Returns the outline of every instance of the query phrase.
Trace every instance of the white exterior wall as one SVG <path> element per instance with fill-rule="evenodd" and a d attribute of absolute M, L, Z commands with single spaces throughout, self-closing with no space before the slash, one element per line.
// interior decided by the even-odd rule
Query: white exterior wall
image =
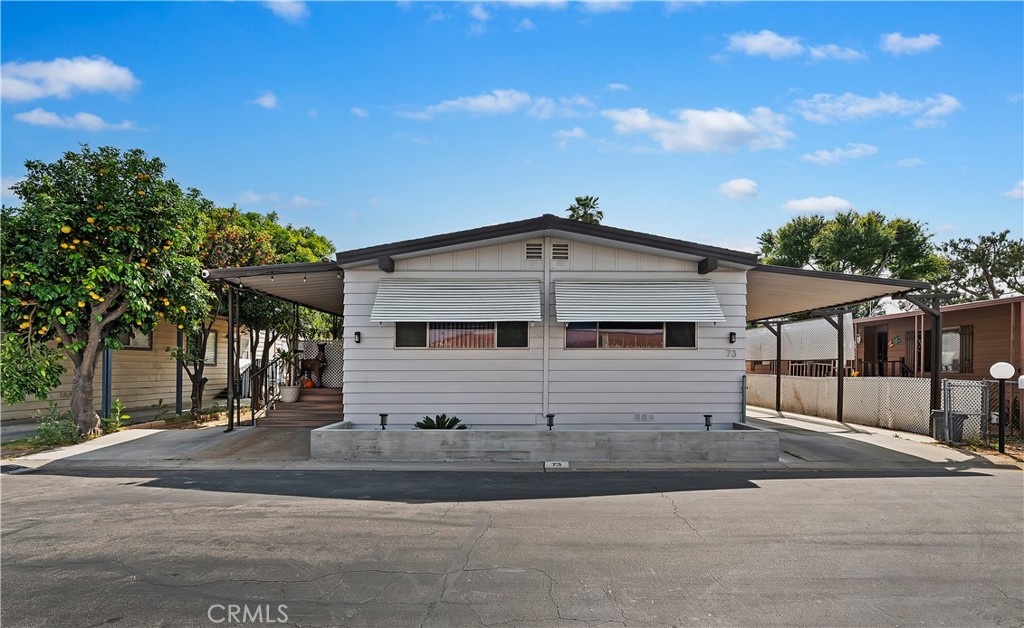
<path fill-rule="evenodd" d="M 556 422 L 595 423 L 703 423 L 702 414 L 714 414 L 716 423 L 741 419 L 746 273 L 724 269 L 698 276 L 696 262 L 571 241 L 569 261 L 550 261 L 550 248 L 545 248 L 545 261 L 525 261 L 524 243 L 540 241 L 539 238 L 396 261 L 394 277 L 432 279 L 544 280 L 544 263 L 551 264 L 549 283 L 543 288 L 546 323 L 531 323 L 529 349 L 395 349 L 393 323 L 376 324 L 369 321 L 378 280 L 389 275 L 372 266 L 345 270 L 345 307 L 344 418 L 357 423 L 375 423 L 385 411 L 391 424 L 407 424 L 438 413 L 455 414 L 469 424 L 544 423 L 544 329 L 549 339 L 548 411 L 557 414 Z M 698 323 L 696 349 L 615 350 L 611 349 L 564 349 L 565 324 L 555 321 L 554 280 L 565 279 L 660 281 L 697 278 L 712 280 L 728 321 L 720 324 Z M 729 331 L 737 332 L 737 343 L 728 344 Z M 354 343 L 355 331 L 361 332 L 361 343 Z"/>

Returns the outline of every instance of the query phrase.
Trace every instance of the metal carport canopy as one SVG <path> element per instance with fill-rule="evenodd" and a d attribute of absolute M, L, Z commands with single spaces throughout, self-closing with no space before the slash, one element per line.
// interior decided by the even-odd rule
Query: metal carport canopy
<path fill-rule="evenodd" d="M 209 269 L 204 273 L 208 279 L 223 281 L 235 287 L 253 291 L 286 301 L 315 309 L 330 314 L 343 315 L 343 284 L 342 271 L 335 262 L 316 262 L 231 268 Z"/>
<path fill-rule="evenodd" d="M 884 278 L 765 265 L 758 265 L 747 273 L 747 321 L 751 322 L 782 317 L 803 312 L 856 304 L 886 296 L 893 296 L 924 290 L 930 290 L 931 286 L 925 282 L 900 279 Z"/>

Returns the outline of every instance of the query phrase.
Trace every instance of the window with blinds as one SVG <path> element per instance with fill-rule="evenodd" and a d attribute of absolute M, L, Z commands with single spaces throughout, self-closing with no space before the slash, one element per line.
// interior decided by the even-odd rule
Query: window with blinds
<path fill-rule="evenodd" d="M 395 348 L 462 349 L 527 348 L 529 344 L 529 324 L 525 321 L 501 321 L 491 322 L 396 322 Z"/>

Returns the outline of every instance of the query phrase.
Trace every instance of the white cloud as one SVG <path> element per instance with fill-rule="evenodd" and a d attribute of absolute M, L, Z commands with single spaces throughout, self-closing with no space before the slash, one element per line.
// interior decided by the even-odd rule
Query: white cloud
<path fill-rule="evenodd" d="M 727 50 L 738 52 L 751 56 L 764 56 L 774 60 L 807 55 L 813 61 L 835 60 L 846 61 L 856 61 L 866 59 L 866 54 L 858 50 L 833 44 L 806 46 L 802 43 L 800 37 L 792 36 L 783 36 L 769 30 L 762 30 L 757 33 L 744 32 L 730 35 Z M 720 57 L 716 60 L 720 62 L 725 58 Z"/>
<path fill-rule="evenodd" d="M 290 23 L 299 23 L 309 16 L 310 12 L 306 2 L 298 0 L 272 0 L 263 2 L 264 6 L 269 9 L 278 17 Z"/>
<path fill-rule="evenodd" d="M 487 11 L 481 4 L 477 3 L 471 5 L 469 11 L 469 15 L 474 19 L 480 22 L 485 22 L 491 19 L 491 15 Z"/>
<path fill-rule="evenodd" d="M 442 101 L 438 104 L 429 106 L 420 111 L 406 112 L 398 114 L 404 117 L 422 120 L 430 120 L 440 114 L 455 113 L 464 113 L 476 115 L 489 115 L 510 114 L 525 111 L 528 115 L 541 119 L 546 119 L 557 116 L 571 117 L 581 115 L 581 109 L 594 108 L 594 103 L 586 97 L 578 95 L 556 99 L 544 96 L 532 97 L 527 93 L 513 89 L 496 89 L 482 94 Z"/>
<path fill-rule="evenodd" d="M 934 96 L 911 101 L 893 93 L 881 93 L 876 97 L 860 96 L 849 92 L 841 95 L 823 93 L 814 95 L 811 99 L 797 100 L 795 104 L 799 112 L 805 119 L 820 123 L 857 120 L 892 115 L 904 117 L 911 116 L 918 116 L 914 121 L 914 126 L 919 127 L 938 126 L 944 123 L 943 118 L 961 108 L 961 103 L 954 97 L 940 93 Z"/>
<path fill-rule="evenodd" d="M 897 161 L 896 164 L 899 167 L 908 168 L 919 167 L 925 163 L 922 159 L 915 157 L 905 158 Z"/>
<path fill-rule="evenodd" d="M 937 34 L 923 34 L 913 37 L 906 37 L 897 32 L 882 35 L 879 44 L 879 48 L 885 52 L 894 56 L 918 54 L 928 52 L 941 45 L 941 37 Z"/>
<path fill-rule="evenodd" d="M 609 83 L 606 87 L 607 90 L 612 91 L 630 91 L 630 86 L 626 84 L 622 83 Z"/>
<path fill-rule="evenodd" d="M 0 178 L 0 196 L 4 199 L 15 199 L 17 198 L 11 189 L 11 186 L 23 180 L 23 177 L 10 177 L 4 176 Z"/>
<path fill-rule="evenodd" d="M 371 196 L 368 200 L 368 204 L 373 208 L 379 208 L 380 204 L 379 198 Z"/>
<path fill-rule="evenodd" d="M 1012 199 L 1024 199 L 1024 179 L 1017 182 L 1014 188 L 1006 192 L 1002 193 L 1002 195 Z"/>
<path fill-rule="evenodd" d="M 85 112 L 79 112 L 69 116 L 64 116 L 39 108 L 27 112 L 19 113 L 14 116 L 16 120 L 32 125 L 92 132 L 111 130 L 132 130 L 136 128 L 133 122 L 126 120 L 119 123 L 108 123 L 98 116 Z"/>
<path fill-rule="evenodd" d="M 322 207 L 323 203 L 301 195 L 295 195 L 288 202 L 289 207 L 297 209 L 301 209 Z"/>
<path fill-rule="evenodd" d="M 720 193 L 732 199 L 738 200 L 755 198 L 758 194 L 759 190 L 757 183 L 751 179 L 747 178 L 738 178 L 727 181 L 717 187 Z"/>
<path fill-rule="evenodd" d="M 830 213 L 852 209 L 852 204 L 844 199 L 832 195 L 823 197 L 810 197 L 802 199 L 792 199 L 787 202 L 781 207 L 789 211 L 805 213 Z"/>
<path fill-rule="evenodd" d="M 769 30 L 763 30 L 758 33 L 743 32 L 734 34 L 729 36 L 729 50 L 740 52 L 750 56 L 766 56 L 774 60 L 801 55 L 805 52 L 805 48 L 800 42 L 800 37 L 785 37 Z"/>
<path fill-rule="evenodd" d="M 252 103 L 264 108 L 270 109 L 274 109 L 278 108 L 278 97 L 271 91 L 265 91 L 264 93 L 252 101 Z"/>
<path fill-rule="evenodd" d="M 556 100 L 548 97 L 536 97 L 532 99 L 532 104 L 527 114 L 540 119 L 549 119 L 556 116 L 563 117 L 575 117 L 581 115 L 580 109 L 589 109 L 595 106 L 589 98 L 579 95 L 568 97 L 562 97 Z"/>
<path fill-rule="evenodd" d="M 747 148 L 752 150 L 781 148 L 795 135 L 784 127 L 788 118 L 765 107 L 758 107 L 749 116 L 723 109 L 705 110 L 688 109 L 672 111 L 677 120 L 666 120 L 650 114 L 646 109 L 636 108 L 625 110 L 604 110 L 601 114 L 613 121 L 615 130 L 621 134 L 647 134 L 658 143 L 663 150 L 673 152 L 729 152 L 742 148 Z"/>
<path fill-rule="evenodd" d="M 566 0 L 507 0 L 502 3 L 506 6 L 514 8 L 537 8 L 560 9 L 564 9 L 568 4 Z"/>
<path fill-rule="evenodd" d="M 358 107 L 354 107 L 350 109 L 350 112 L 353 116 L 361 118 L 365 118 L 369 116 L 368 110 Z"/>
<path fill-rule="evenodd" d="M 515 28 L 515 31 L 518 32 L 535 31 L 537 28 L 533 21 L 528 18 L 523 18 L 518 24 Z"/>
<path fill-rule="evenodd" d="M 627 1 L 605 0 L 584 0 L 580 4 L 580 8 L 585 12 L 594 14 L 601 13 L 628 11 L 631 7 L 633 2 Z"/>
<path fill-rule="evenodd" d="M 286 208 L 297 209 L 302 209 L 322 207 L 323 203 L 302 195 L 294 195 L 286 201 L 282 201 L 282 196 L 276 192 L 258 192 L 251 190 L 246 190 L 237 196 L 237 203 L 241 205 L 257 205 L 267 207 L 271 209 L 282 209 Z"/>
<path fill-rule="evenodd" d="M 813 46 L 808 49 L 808 53 L 813 60 L 827 60 L 832 59 L 844 61 L 855 61 L 867 59 L 866 53 L 850 48 L 841 47 L 835 44 L 826 44 L 828 45 Z"/>
<path fill-rule="evenodd" d="M 801 160 L 822 165 L 832 165 L 845 161 L 864 157 L 876 154 L 878 151 L 877 147 L 872 145 L 859 143 L 848 143 L 846 148 L 838 148 L 831 150 L 819 150 L 802 156 Z"/>
<path fill-rule="evenodd" d="M 58 57 L 52 61 L 12 62 L 3 63 L 0 67 L 0 90 L 3 100 L 14 102 L 27 101 L 47 97 L 69 98 L 79 92 L 105 92 L 117 94 L 125 94 L 137 88 L 140 83 L 128 68 L 119 66 L 103 56 L 88 57 L 81 56 L 70 59 Z"/>
<path fill-rule="evenodd" d="M 491 115 L 513 113 L 525 108 L 531 101 L 529 94 L 513 89 L 495 89 L 490 92 L 477 95 L 442 101 L 438 104 L 429 106 L 418 112 L 410 112 L 399 114 L 409 118 L 427 120 L 433 119 L 437 114 L 452 113 L 468 113 L 480 115 Z"/>
<path fill-rule="evenodd" d="M 570 140 L 577 139 L 586 139 L 590 136 L 580 127 L 576 126 L 569 130 L 559 130 L 554 135 L 555 137 L 560 139 L 558 145 L 560 149 L 566 148 Z"/>

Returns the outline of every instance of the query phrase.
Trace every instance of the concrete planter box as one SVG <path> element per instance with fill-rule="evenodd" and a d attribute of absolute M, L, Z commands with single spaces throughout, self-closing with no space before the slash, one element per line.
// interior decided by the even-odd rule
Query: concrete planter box
<path fill-rule="evenodd" d="M 777 432 L 736 423 L 723 429 L 705 430 L 604 430 L 566 429 L 551 431 L 485 428 L 462 430 L 435 430 L 354 428 L 349 422 L 341 422 L 311 431 L 311 457 L 315 459 L 349 461 L 460 461 L 539 462 L 543 461 L 684 463 L 689 462 L 777 462 L 779 458 L 779 436 Z"/>

